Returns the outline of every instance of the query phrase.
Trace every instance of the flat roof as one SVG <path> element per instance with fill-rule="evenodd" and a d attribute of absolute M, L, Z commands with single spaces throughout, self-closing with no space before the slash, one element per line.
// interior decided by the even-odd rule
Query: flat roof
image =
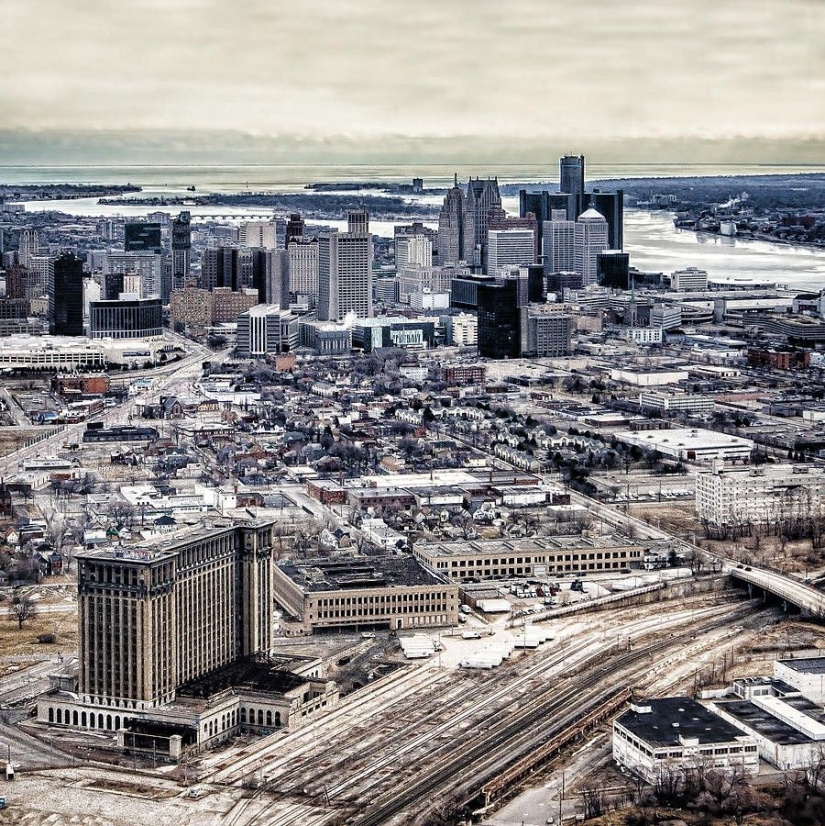
<path fill-rule="evenodd" d="M 315 560 L 304 562 L 279 562 L 280 570 L 305 592 L 348 591 L 367 589 L 440 585 L 448 584 L 428 571 L 417 559 L 409 556 L 383 555 L 349 559 Z"/>
<path fill-rule="evenodd" d="M 643 713 L 632 708 L 617 718 L 616 722 L 642 740 L 654 747 L 675 746 L 680 745 L 680 738 L 697 738 L 700 744 L 719 744 L 731 742 L 744 735 L 741 731 L 696 701 L 688 697 L 674 697 L 641 701 L 634 705 L 638 707 L 649 707 L 651 711 Z"/>
<path fill-rule="evenodd" d="M 775 717 L 766 710 L 760 708 L 750 701 L 741 700 L 721 701 L 714 703 L 717 707 L 760 735 L 774 743 L 781 745 L 799 745 L 813 742 L 811 738 Z"/>
<path fill-rule="evenodd" d="M 649 445 L 653 447 L 659 447 L 682 448 L 686 450 L 698 450 L 710 448 L 734 447 L 751 449 L 754 443 L 748 439 L 701 428 L 672 428 L 674 429 L 634 432 L 636 431 L 619 431 L 614 434 L 617 439 L 638 445 Z"/>
<path fill-rule="evenodd" d="M 809 657 L 811 658 L 789 659 L 778 660 L 778 662 L 790 669 L 799 673 L 820 675 L 825 673 L 825 657 Z"/>
<path fill-rule="evenodd" d="M 589 551 L 601 549 L 611 549 L 629 547 L 643 547 L 629 538 L 616 534 L 594 537 L 584 537 L 579 534 L 564 536 L 551 536 L 514 539 L 477 540 L 417 545 L 415 549 L 429 556 L 457 556 L 487 554 L 533 553 L 544 551 Z"/>

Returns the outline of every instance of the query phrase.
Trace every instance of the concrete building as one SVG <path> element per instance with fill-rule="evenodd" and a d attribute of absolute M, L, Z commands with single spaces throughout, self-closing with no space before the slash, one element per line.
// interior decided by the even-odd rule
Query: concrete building
<path fill-rule="evenodd" d="M 255 248 L 274 249 L 277 247 L 277 237 L 276 226 L 273 221 L 251 221 L 241 224 L 239 232 L 239 241 L 243 246 Z"/>
<path fill-rule="evenodd" d="M 105 367 L 108 361 L 105 346 L 81 337 L 14 335 L 4 339 L 0 348 L 0 368 L 8 368 L 18 370 L 47 370 L 90 367 Z"/>
<path fill-rule="evenodd" d="M 162 296 L 164 303 L 168 301 L 168 297 L 172 290 L 182 287 L 190 271 L 191 233 L 191 213 L 183 210 L 176 218 L 172 220 L 170 233 L 171 241 L 171 280 L 163 287 Z"/>
<path fill-rule="evenodd" d="M 330 356 L 346 355 L 352 350 L 352 324 L 346 323 L 334 323 L 300 319 L 299 324 L 299 331 L 300 345 L 318 351 L 319 355 Z"/>
<path fill-rule="evenodd" d="M 410 265 L 428 268 L 432 266 L 433 253 L 432 242 L 424 234 L 409 235 L 395 236 L 395 257 L 396 269 L 400 271 Z"/>
<path fill-rule="evenodd" d="M 560 357 L 570 355 L 571 349 L 572 332 L 574 327 L 574 319 L 572 315 L 552 309 L 555 305 L 532 305 L 528 307 L 526 319 L 526 339 L 523 343 L 523 355 L 530 357 Z"/>
<path fill-rule="evenodd" d="M 805 697 L 821 706 L 825 703 L 825 656 L 778 660 L 774 661 L 774 677 L 799 690 Z"/>
<path fill-rule="evenodd" d="M 237 317 L 237 355 L 242 358 L 262 358 L 269 354 L 288 352 L 296 348 L 299 340 L 298 317 L 287 310 L 283 310 L 276 305 L 262 304 L 251 308 Z"/>
<path fill-rule="evenodd" d="M 134 299 L 90 302 L 89 333 L 90 338 L 145 338 L 159 336 L 163 334 L 162 319 L 162 308 L 160 298 L 142 299 Z"/>
<path fill-rule="evenodd" d="M 688 413 L 708 413 L 713 411 L 714 403 L 712 396 L 679 392 L 644 391 L 639 394 L 639 403 L 641 407 L 661 413 L 683 412 Z"/>
<path fill-rule="evenodd" d="M 658 303 L 653 305 L 650 311 L 650 326 L 654 328 L 659 328 L 664 331 L 680 327 L 682 323 L 682 310 L 680 305 L 676 304 L 668 304 Z"/>
<path fill-rule="evenodd" d="M 371 318 L 373 314 L 372 304 L 373 284 L 372 264 L 373 260 L 372 236 L 369 231 L 369 217 L 367 212 L 362 210 L 351 210 L 348 216 L 348 233 L 322 233 L 319 238 L 319 283 L 318 318 L 324 321 L 340 321 L 350 314 L 360 318 Z"/>
<path fill-rule="evenodd" d="M 623 443 L 658 452 L 667 457 L 691 462 L 708 463 L 719 460 L 748 462 L 755 444 L 751 440 L 700 428 L 674 428 L 674 429 L 651 431 L 620 431 L 615 433 L 615 437 Z"/>
<path fill-rule="evenodd" d="M 285 624 L 288 633 L 309 634 L 316 630 L 339 628 L 389 628 L 396 630 L 411 628 L 451 626 L 458 623 L 458 586 L 433 573 L 409 556 L 392 555 L 336 560 L 317 560 L 306 562 L 283 562 L 274 567 L 274 598 L 289 616 Z"/>
<path fill-rule="evenodd" d="M 437 247 L 439 264 L 456 264 L 465 259 L 463 248 L 464 236 L 464 193 L 458 185 L 456 180 L 453 187 L 448 190 L 439 214 Z"/>
<path fill-rule="evenodd" d="M 259 296 L 256 289 L 246 289 L 239 291 L 232 291 L 229 287 L 216 288 L 211 291 L 212 301 L 212 323 L 215 324 L 235 322 L 238 315 L 259 303 Z"/>
<path fill-rule="evenodd" d="M 294 296 L 299 294 L 311 296 L 313 306 L 317 302 L 319 289 L 319 249 L 318 238 L 294 238 L 289 241 L 286 249 L 288 289 L 289 294 Z"/>
<path fill-rule="evenodd" d="M 591 207 L 584 212 L 578 217 L 575 227 L 575 271 L 581 275 L 583 287 L 598 283 L 598 258 L 599 254 L 610 248 L 607 222 L 603 215 Z"/>
<path fill-rule="evenodd" d="M 670 277 L 670 288 L 675 291 L 705 291 L 708 287 L 708 272 L 694 267 L 685 268 L 687 269 L 674 271 Z"/>
<path fill-rule="evenodd" d="M 627 570 L 640 568 L 643 562 L 644 549 L 621 536 L 584 537 L 579 535 L 550 537 L 429 544 L 416 544 L 413 549 L 414 556 L 434 571 L 455 581 L 469 578 L 492 579 L 512 577 L 531 577 Z"/>
<path fill-rule="evenodd" d="M 625 339 L 638 345 L 662 344 L 663 340 L 663 331 L 661 327 L 631 327 L 623 331 Z"/>
<path fill-rule="evenodd" d="M 475 346 L 478 341 L 478 320 L 476 316 L 466 313 L 461 313 L 452 317 L 452 343 L 457 346 Z"/>
<path fill-rule="evenodd" d="M 825 468 L 797 465 L 764 465 L 748 468 L 726 468 L 720 464 L 714 466 L 712 470 L 699 472 L 696 478 L 696 509 L 699 519 L 718 526 L 775 523 L 782 519 L 817 519 L 823 516 L 823 504 L 825 500 Z"/>
<path fill-rule="evenodd" d="M 496 274 L 500 269 L 528 265 L 535 262 L 535 232 L 530 229 L 489 229 L 487 236 L 487 274 Z"/>
<path fill-rule="evenodd" d="M 690 697 L 674 697 L 633 702 L 628 710 L 613 722 L 613 757 L 615 761 L 653 785 L 665 778 L 686 778 L 690 772 L 712 769 L 727 773 L 735 770 L 747 776 L 757 774 L 759 767 L 758 747 L 755 740 Z"/>
<path fill-rule="evenodd" d="M 108 276 L 114 275 L 123 276 L 131 274 L 141 276 L 141 298 L 161 297 L 163 266 L 163 257 L 151 251 L 140 252 L 114 253 L 106 253 L 103 268 L 104 284 Z M 118 295 L 112 295 L 107 287 L 106 299 L 117 299 Z M 122 288 L 120 292 L 130 292 Z"/>
<path fill-rule="evenodd" d="M 379 318 L 369 319 L 358 319 L 352 323 L 352 345 L 368 353 L 378 348 L 391 347 L 418 350 L 430 349 L 440 343 L 442 330 L 438 318 L 425 317 L 412 319 L 401 316 L 384 316 Z"/>
<path fill-rule="evenodd" d="M 545 272 L 550 273 L 575 271 L 575 254 L 576 222 L 565 219 L 545 221 L 543 225 L 542 252 L 545 264 Z"/>
<path fill-rule="evenodd" d="M 501 208 L 501 199 L 498 186 L 497 179 L 483 179 L 469 179 L 464 204 L 463 229 L 463 255 L 468 265 L 476 270 L 481 267 L 484 257 L 484 248 L 487 242 L 488 227 L 491 208 Z"/>

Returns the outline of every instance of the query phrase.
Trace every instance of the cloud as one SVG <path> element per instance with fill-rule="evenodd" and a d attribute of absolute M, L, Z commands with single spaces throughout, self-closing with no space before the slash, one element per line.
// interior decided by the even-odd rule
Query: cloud
<path fill-rule="evenodd" d="M 653 0 L 578 2 L 554 0 L 421 0 L 315 0 L 300 5 L 291 0 L 131 0 L 127 3 L 91 0 L 0 0 L 5 66 L 15 69 L 0 87 L 0 112 L 6 129 L 239 131 L 268 135 L 401 135 L 445 137 L 463 135 L 571 140 L 690 135 L 723 138 L 738 135 L 784 139 L 825 133 L 825 110 L 820 92 L 825 60 L 822 41 L 825 5 L 813 0 L 682 0 L 674 4 Z"/>

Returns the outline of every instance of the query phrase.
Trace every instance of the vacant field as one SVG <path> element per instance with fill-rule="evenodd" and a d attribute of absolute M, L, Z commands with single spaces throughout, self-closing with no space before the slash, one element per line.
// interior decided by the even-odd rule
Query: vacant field
<path fill-rule="evenodd" d="M 41 614 L 25 621 L 21 630 L 16 620 L 10 617 L 8 603 L 0 603 L 0 657 L 11 655 L 40 655 L 52 653 L 74 651 L 78 642 L 76 612 Z M 38 636 L 44 634 L 56 634 L 56 643 L 38 643 Z"/>

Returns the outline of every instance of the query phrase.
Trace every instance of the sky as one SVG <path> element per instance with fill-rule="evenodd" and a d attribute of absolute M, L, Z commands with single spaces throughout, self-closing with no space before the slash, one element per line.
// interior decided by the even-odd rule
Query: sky
<path fill-rule="evenodd" d="M 825 4 L 819 0 L 568 0 L 177 0 L 0 0 L 3 58 L 0 86 L 0 162 L 11 162 L 28 148 L 53 146 L 57 155 L 74 145 L 147 146 L 201 141 L 226 147 L 239 142 L 308 147 L 334 154 L 343 147 L 439 146 L 461 139 L 471 148 L 484 142 L 529 146 L 552 141 L 564 151 L 588 144 L 648 142 L 740 143 L 750 145 L 819 148 L 825 137 Z"/>

